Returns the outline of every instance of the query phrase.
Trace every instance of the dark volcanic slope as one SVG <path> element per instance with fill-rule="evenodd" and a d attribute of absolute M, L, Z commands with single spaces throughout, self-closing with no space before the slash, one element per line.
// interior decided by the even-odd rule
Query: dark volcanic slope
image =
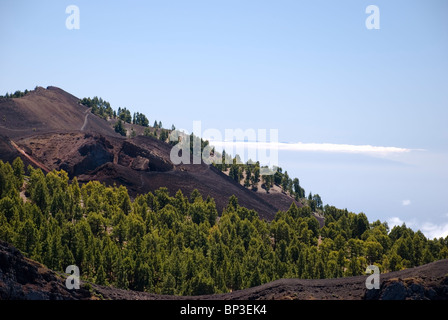
<path fill-rule="evenodd" d="M 262 218 L 271 219 L 278 210 L 287 210 L 293 200 L 285 195 L 287 205 L 269 202 L 258 193 L 251 191 L 236 183 L 213 167 L 204 164 L 198 165 L 187 165 L 173 166 L 169 160 L 169 146 L 149 137 L 138 137 L 131 142 L 127 142 L 127 149 L 122 148 L 116 159 L 116 163 L 109 162 L 86 174 L 78 177 L 79 181 L 97 180 L 112 184 L 116 182 L 125 185 L 132 194 L 143 192 L 153 191 L 162 186 L 167 187 L 173 197 L 179 188 L 185 195 L 189 195 L 195 188 L 201 193 L 204 199 L 209 196 L 214 198 L 219 212 L 227 205 L 230 196 L 236 195 L 240 205 L 256 210 Z M 154 159 L 151 159 L 149 154 L 142 156 L 138 155 L 141 150 L 131 151 L 138 147 L 147 150 L 151 150 Z M 159 162 L 147 170 L 141 159 L 149 159 L 149 164 Z"/>
<path fill-rule="evenodd" d="M 287 210 L 294 200 L 289 196 L 280 192 L 268 194 L 249 190 L 231 180 L 228 176 L 205 164 L 195 165 L 173 165 L 170 160 L 171 146 L 151 137 L 138 136 L 132 139 L 122 137 L 116 133 L 108 122 L 92 114 L 89 109 L 79 103 L 79 99 L 56 87 L 38 88 L 20 99 L 0 99 L 0 142 L 0 160 L 11 161 L 19 155 L 26 165 L 30 164 L 41 168 L 45 171 L 62 169 L 68 172 L 70 177 L 78 176 L 80 182 L 95 180 L 111 185 L 116 183 L 125 185 L 133 196 L 163 187 L 167 187 L 172 196 L 180 189 L 186 196 L 196 189 L 205 197 L 210 196 L 214 198 L 219 210 L 225 207 L 231 195 L 236 195 L 240 205 L 257 211 L 261 217 L 270 220 L 278 210 Z M 135 128 L 139 133 L 142 128 Z"/>
<path fill-rule="evenodd" d="M 407 299 L 418 300 L 448 300 L 448 260 L 442 260 L 418 267 L 401 271 L 384 274 L 380 276 L 381 285 L 379 290 L 366 290 L 365 285 L 366 276 L 361 276 L 344 278 L 315 280 L 283 279 L 275 281 L 256 287 L 225 294 L 183 297 L 151 294 L 95 285 L 91 285 L 92 291 L 87 291 L 81 282 L 81 289 L 75 290 L 67 290 L 65 286 L 65 278 L 37 263 L 24 257 L 18 250 L 4 242 L 0 241 L 0 300 L 13 299 L 70 299 L 93 299 L 99 297 L 110 300 L 203 300 L 264 300 L 268 299 L 281 300 L 365 300 L 403 300 Z"/>
<path fill-rule="evenodd" d="M 380 275 L 380 289 L 366 290 L 365 282 L 368 276 L 361 276 L 331 279 L 308 280 L 298 279 L 281 279 L 255 287 L 226 294 L 197 296 L 168 296 L 122 290 L 99 286 L 95 286 L 95 290 L 102 295 L 105 299 L 148 300 L 184 299 L 189 300 L 448 300 L 448 260 L 445 259 L 421 266 L 405 270 Z"/>
<path fill-rule="evenodd" d="M 65 285 L 65 279 L 56 273 L 46 268 L 42 265 L 36 262 L 26 258 L 15 248 L 0 240 L 0 300 L 56 300 L 91 299 L 90 292 L 81 288 L 78 290 L 68 290 Z"/>
<path fill-rule="evenodd" d="M 89 109 L 79 103 L 79 99 L 68 93 L 56 87 L 49 87 L 46 89 L 40 87 L 21 98 L 7 99 L 0 100 L 0 113 L 2 120 L 0 127 L 0 133 L 13 138 L 21 137 L 38 133 L 55 132 L 63 132 L 80 130 L 87 131 L 92 128 L 98 134 L 117 136 L 113 129 L 103 120 L 90 114 Z"/>

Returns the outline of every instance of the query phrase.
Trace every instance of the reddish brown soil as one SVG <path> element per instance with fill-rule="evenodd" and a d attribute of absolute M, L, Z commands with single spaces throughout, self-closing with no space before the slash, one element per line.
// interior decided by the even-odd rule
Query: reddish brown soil
<path fill-rule="evenodd" d="M 88 108 L 80 104 L 80 100 L 76 97 L 56 87 L 49 87 L 46 89 L 39 87 L 23 97 L 11 99 L 0 99 L 0 132 L 12 139 L 38 133 L 55 132 L 63 132 L 79 130 L 83 127 Z M 112 135 L 117 136 L 117 135 L 106 122 L 97 117 L 89 116 L 88 123 L 83 130 L 88 131 L 92 130 L 100 134 Z"/>
<path fill-rule="evenodd" d="M 108 122 L 90 113 L 86 107 L 79 104 L 79 99 L 55 87 L 39 88 L 20 99 L 0 99 L 0 160 L 12 162 L 16 156 L 21 156 L 25 163 L 50 169 L 65 169 L 71 177 L 78 176 L 81 182 L 96 180 L 110 184 L 116 183 L 126 185 L 133 196 L 165 186 L 173 196 L 180 188 L 186 196 L 197 188 L 204 197 L 210 196 L 214 198 L 219 209 L 223 209 L 231 195 L 236 195 L 241 205 L 259 212 L 260 217 L 270 220 L 278 210 L 286 210 L 294 200 L 289 196 L 280 192 L 264 193 L 260 190 L 255 192 L 245 188 L 214 168 L 206 165 L 173 165 L 169 159 L 170 146 L 153 138 L 139 136 L 133 139 L 126 139 L 115 133 Z M 195 297 L 164 296 L 116 289 L 92 285 L 92 290 L 70 291 L 65 289 L 63 277 L 24 257 L 15 249 L 0 241 L 0 299 L 92 299 L 98 296 L 109 299 L 302 299 L 448 299 L 448 261 L 444 260 L 407 270 L 381 275 L 381 290 L 366 290 L 365 285 L 366 276 L 348 278 L 317 280 L 283 279 L 253 288 L 226 294 Z"/>
<path fill-rule="evenodd" d="M 180 189 L 187 196 L 196 188 L 205 197 L 210 196 L 214 198 L 220 212 L 225 207 L 230 196 L 236 195 L 240 205 L 257 211 L 261 218 L 271 220 L 278 210 L 287 210 L 293 201 L 300 206 L 291 196 L 274 190 L 268 194 L 264 190 L 254 191 L 245 188 L 214 168 L 204 164 L 196 165 L 173 165 L 170 160 L 171 146 L 151 137 L 138 136 L 132 139 L 122 137 L 114 132 L 110 123 L 90 113 L 89 109 L 79 103 L 79 99 L 59 88 L 51 87 L 46 89 L 38 88 L 21 98 L 0 100 L 0 118 L 6 119 L 0 125 L 0 160 L 11 161 L 20 155 L 26 165 L 30 164 L 46 171 L 55 169 L 67 171 L 70 177 L 78 176 L 80 183 L 95 180 L 111 185 L 117 183 L 127 186 L 132 196 L 165 187 L 173 195 Z M 136 133 L 142 131 L 143 127 L 135 126 Z"/>

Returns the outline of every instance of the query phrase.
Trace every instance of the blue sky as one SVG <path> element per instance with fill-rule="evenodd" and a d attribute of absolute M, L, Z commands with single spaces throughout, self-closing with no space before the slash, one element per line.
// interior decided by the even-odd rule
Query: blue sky
<path fill-rule="evenodd" d="M 230 129 L 279 129 L 279 141 L 293 146 L 298 143 L 320 145 L 318 149 L 303 151 L 293 147 L 279 151 L 279 163 L 293 177 L 298 176 L 305 190 L 320 194 L 324 202 L 356 212 L 365 212 L 371 221 L 378 219 L 394 224 L 403 222 L 431 237 L 448 235 L 448 205 L 445 200 L 448 187 L 448 57 L 448 2 L 443 0 L 415 1 L 285 1 L 219 0 L 147 1 L 16 1 L 2 0 L 0 4 L 0 35 L 2 42 L 0 53 L 0 93 L 38 86 L 57 86 L 79 97 L 100 96 L 110 102 L 114 108 L 123 107 L 145 113 L 152 123 L 155 119 L 162 121 L 164 126 L 191 129 L 193 121 L 200 120 L 203 128 Z M 325 144 L 355 146 L 364 145 L 407 149 L 401 153 L 355 153 L 348 151 L 328 151 Z M 371 4 L 378 6 L 380 13 L 380 30 L 369 30 L 365 27 L 366 7 Z M 68 30 L 64 24 L 69 15 L 64 11 L 71 4 L 80 8 L 80 30 Z"/>

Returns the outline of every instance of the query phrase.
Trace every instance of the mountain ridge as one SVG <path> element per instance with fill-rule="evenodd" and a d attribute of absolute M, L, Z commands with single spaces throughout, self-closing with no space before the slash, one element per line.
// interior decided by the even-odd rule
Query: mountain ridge
<path fill-rule="evenodd" d="M 366 216 L 327 206 L 322 209 L 326 218 L 306 207 L 282 190 L 292 190 L 275 184 L 268 193 L 256 181 L 251 183 L 253 191 L 238 183 L 244 176 L 236 165 L 224 171 L 204 163 L 174 165 L 170 159 L 171 145 L 151 135 L 124 137 L 114 131 L 110 122 L 91 113 L 92 108 L 81 105 L 79 99 L 54 86 L 48 89 L 39 88 L 19 98 L 0 99 L 0 112 L 4 112 L 4 120 L 0 130 L 0 159 L 13 164 L 0 162 L 0 173 L 6 183 L 0 184 L 2 213 L 0 217 L 2 238 L 11 241 L 27 255 L 60 271 L 62 266 L 58 250 L 65 252 L 63 264 L 87 265 L 85 277 L 100 284 L 116 284 L 122 288 L 151 291 L 158 294 L 133 293 L 108 287 L 92 286 L 91 294 L 113 299 L 174 299 L 194 298 L 188 294 L 220 293 L 201 297 L 201 299 L 295 299 L 382 299 L 391 294 L 410 299 L 445 298 L 447 291 L 444 287 L 447 281 L 439 272 L 446 272 L 446 259 L 437 264 L 437 279 L 427 285 L 425 275 L 414 280 L 411 271 L 400 273 L 410 277 L 396 280 L 387 276 L 383 292 L 365 291 L 363 272 L 366 265 L 377 262 L 387 270 L 398 270 L 413 266 L 447 257 L 446 239 L 431 242 L 420 233 L 407 230 L 405 226 L 394 228 L 390 233 L 387 225 L 377 221 L 370 224 Z M 16 263 L 20 266 L 28 260 L 12 249 L 15 263 L 4 264 L 6 272 L 13 276 L 5 287 L 22 289 L 15 284 L 49 277 L 43 265 L 25 266 L 25 270 L 34 270 L 30 279 L 21 281 L 11 266 Z M 116 251 L 118 258 L 126 262 L 130 278 L 116 278 L 121 269 L 101 259 L 111 259 L 101 252 L 109 242 L 108 256 Z M 184 261 L 182 281 L 176 280 L 179 275 L 164 268 L 154 258 L 157 252 L 168 265 L 175 265 L 177 257 L 182 256 Z M 38 170 L 29 169 L 29 177 L 25 177 L 20 161 L 8 160 L 15 156 L 46 172 L 46 177 Z M 57 284 L 59 295 L 53 297 L 34 294 L 30 298 L 64 299 L 65 292 Z M 86 259 L 81 250 L 88 251 L 100 260 Z M 239 264 L 230 273 L 225 260 Z M 185 294 L 185 297 L 159 295 L 168 292 Z M 93 180 L 109 186 L 119 185 L 127 188 L 105 188 Z M 70 110 L 61 123 L 57 117 L 66 110 Z M 194 259 L 201 259 L 207 267 L 203 269 Z M 287 276 L 301 278 L 319 280 L 283 279 Z M 48 235 L 46 224 L 52 227 L 52 236 Z M 345 276 L 359 275 L 350 278 L 324 279 Z M 387 293 L 390 286 L 399 292 Z M 51 243 L 55 250 L 43 249 Z M 36 239 L 43 238 L 43 244 L 36 244 Z M 72 242 L 74 229 L 78 238 Z M 6 254 L 3 260 L 7 262 L 11 255 Z M 414 254 L 413 247 L 423 249 Z M 426 288 L 436 283 L 437 289 Z M 223 280 L 231 273 L 232 279 Z M 140 248 L 143 239 L 146 247 Z M 218 220 L 217 209 L 222 215 Z M 64 170 L 67 174 L 52 170 Z M 79 187 L 76 181 L 85 185 Z"/>
<path fill-rule="evenodd" d="M 70 178 L 79 176 L 79 182 L 87 182 L 93 179 L 112 185 L 125 183 L 133 196 L 155 190 L 162 186 L 167 188 L 172 196 L 180 189 L 185 194 L 189 194 L 197 188 L 205 197 L 209 196 L 215 199 L 218 208 L 221 212 L 231 194 L 237 196 L 241 205 L 257 211 L 261 217 L 270 220 L 278 210 L 287 210 L 293 202 L 299 207 L 303 205 L 287 194 L 280 192 L 263 193 L 253 191 L 240 185 L 210 166 L 204 164 L 194 165 L 173 165 L 170 160 L 170 145 L 152 137 L 147 137 L 139 135 L 134 138 L 126 138 L 116 133 L 110 123 L 90 112 L 89 108 L 81 104 L 80 99 L 57 87 L 51 86 L 46 89 L 39 87 L 20 98 L 0 99 L 0 115 L 4 120 L 0 127 L 0 160 L 12 162 L 19 155 L 25 164 L 40 167 L 43 171 L 58 170 L 62 169 L 68 172 Z"/>

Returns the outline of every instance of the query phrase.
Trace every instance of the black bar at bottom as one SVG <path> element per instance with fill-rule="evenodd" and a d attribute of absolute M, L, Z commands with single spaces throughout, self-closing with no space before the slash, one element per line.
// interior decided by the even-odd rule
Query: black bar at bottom
<path fill-rule="evenodd" d="M 367 316 L 388 317 L 395 315 L 402 317 L 406 315 L 413 315 L 427 309 L 431 314 L 435 314 L 439 311 L 446 311 L 447 305 L 446 301 L 324 301 L 320 300 L 314 301 L 265 301 L 261 300 L 247 301 L 213 301 L 191 300 L 135 301 L 122 301 L 0 301 L 0 309 L 3 315 L 10 311 L 17 315 L 26 315 L 35 316 L 40 313 L 47 318 L 52 316 L 59 318 L 64 315 L 83 318 L 88 315 L 104 317 L 121 315 L 127 318 L 132 317 L 147 319 L 163 318 L 170 319 L 285 319 L 303 319 L 313 315 L 320 317 L 325 316 L 333 317 L 339 315 L 350 318 L 362 319 Z"/>

